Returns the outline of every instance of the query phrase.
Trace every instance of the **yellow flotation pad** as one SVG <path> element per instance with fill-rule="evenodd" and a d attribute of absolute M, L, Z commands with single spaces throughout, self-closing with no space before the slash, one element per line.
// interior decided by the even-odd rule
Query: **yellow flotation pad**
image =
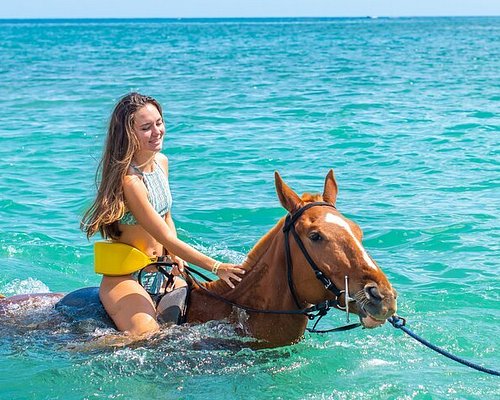
<path fill-rule="evenodd" d="M 119 243 L 107 241 L 102 241 L 94 243 L 94 269 L 96 273 L 111 276 L 118 276 L 131 274 L 156 261 L 156 257 L 151 258 L 136 248 L 123 243 Z"/>

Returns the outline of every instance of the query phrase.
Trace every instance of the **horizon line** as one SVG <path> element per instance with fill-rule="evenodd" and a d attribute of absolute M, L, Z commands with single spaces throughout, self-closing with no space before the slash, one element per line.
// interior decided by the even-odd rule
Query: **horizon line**
<path fill-rule="evenodd" d="M 257 16 L 253 17 L 251 16 L 235 17 L 231 16 L 213 17 L 0 17 L 0 21 L 9 21 L 48 20 L 54 21 L 55 20 L 174 20 L 246 20 L 259 20 L 280 19 L 284 20 L 289 19 L 376 19 L 421 18 L 477 18 L 500 17 L 500 13 L 499 15 L 406 15 L 396 16 L 376 15 L 354 16 L 264 16 Z"/>

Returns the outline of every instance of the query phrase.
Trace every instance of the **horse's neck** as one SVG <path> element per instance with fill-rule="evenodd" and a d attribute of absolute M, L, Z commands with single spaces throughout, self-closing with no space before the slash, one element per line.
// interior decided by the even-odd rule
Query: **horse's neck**
<path fill-rule="evenodd" d="M 235 289 L 230 289 L 223 281 L 219 280 L 206 285 L 207 289 L 235 303 L 249 307 L 259 309 L 289 310 L 295 308 L 288 285 L 286 275 L 284 248 L 284 240 L 281 231 L 283 224 L 283 219 L 269 231 L 265 236 L 261 238 L 248 255 L 242 266 L 246 272 L 243 276 L 241 282 L 237 284 Z M 221 310 L 220 300 L 215 299 L 200 289 L 195 289 L 195 294 L 203 294 L 207 303 L 220 303 L 212 310 Z M 229 315 L 233 309 L 228 305 L 223 312 Z M 217 311 L 208 311 L 212 308 L 207 305 L 204 309 L 206 313 L 210 314 Z M 215 315 L 212 318 L 223 318 L 227 316 Z M 208 320 L 212 317 L 207 314 Z"/>
<path fill-rule="evenodd" d="M 290 289 L 288 285 L 285 261 L 284 237 L 281 231 L 283 219 L 272 230 L 261 239 L 248 255 L 242 266 L 246 272 L 234 289 L 230 289 L 227 284 L 220 280 L 207 284 L 206 288 L 211 292 L 241 306 L 261 310 L 272 310 L 276 311 L 296 309 Z M 187 317 L 188 322 L 202 322 L 225 319 L 235 322 L 248 334 L 260 340 L 258 346 L 271 347 L 286 345 L 297 342 L 302 336 L 307 324 L 307 319 L 304 315 L 268 314 L 250 312 L 246 315 L 235 311 L 234 307 L 226 301 L 218 299 L 201 288 L 195 288 L 192 292 L 191 301 Z"/>

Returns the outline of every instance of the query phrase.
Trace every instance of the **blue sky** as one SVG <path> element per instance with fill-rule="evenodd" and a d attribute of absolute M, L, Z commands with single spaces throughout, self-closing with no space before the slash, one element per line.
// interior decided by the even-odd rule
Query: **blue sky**
<path fill-rule="evenodd" d="M 500 15 L 500 0 L 75 0 L 11 0 L 3 2 L 0 8 L 0 18 L 137 18 L 220 17 L 266 17 L 321 16 L 334 17 L 357 16 L 427 16 Z"/>

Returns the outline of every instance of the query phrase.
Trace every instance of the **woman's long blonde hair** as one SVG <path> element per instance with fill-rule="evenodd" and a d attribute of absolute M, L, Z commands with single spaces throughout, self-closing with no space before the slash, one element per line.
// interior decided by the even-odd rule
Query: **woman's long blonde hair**
<path fill-rule="evenodd" d="M 96 173 L 97 196 L 94 202 L 84 215 L 81 224 L 81 228 L 89 238 L 99 231 L 104 239 L 118 239 L 121 233 L 118 227 L 118 220 L 123 217 L 126 210 L 123 191 L 123 180 L 126 175 L 132 161 L 134 154 L 139 149 L 139 143 L 133 129 L 135 113 L 147 104 L 153 104 L 162 116 L 162 110 L 160 105 L 154 98 L 133 92 L 123 97 L 116 105 L 110 119 L 104 152 Z"/>

